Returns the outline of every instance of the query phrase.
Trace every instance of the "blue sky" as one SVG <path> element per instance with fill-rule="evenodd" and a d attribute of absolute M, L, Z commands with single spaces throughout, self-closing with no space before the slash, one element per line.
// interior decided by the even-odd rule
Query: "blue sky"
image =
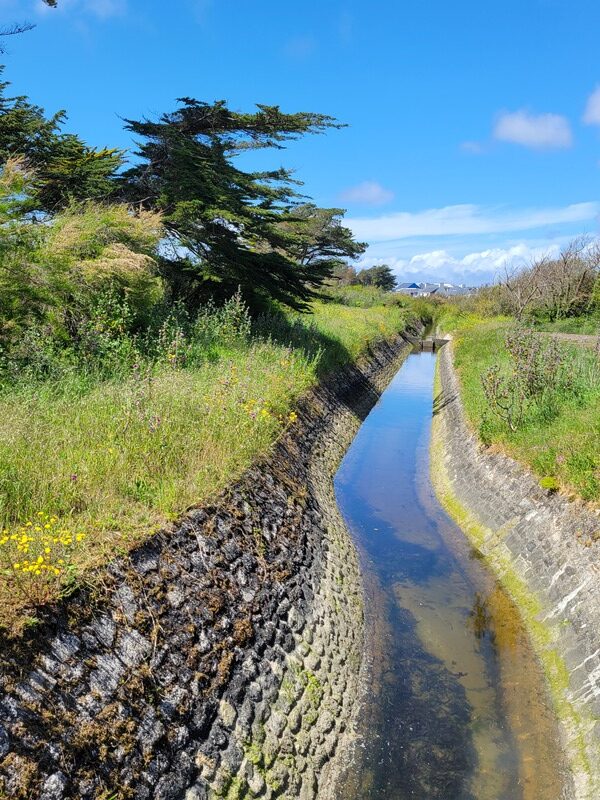
<path fill-rule="evenodd" d="M 0 0 L 0 21 L 35 21 L 36 30 L 8 42 L 6 79 L 49 111 L 67 108 L 70 128 L 95 145 L 131 146 L 119 117 L 136 118 L 174 109 L 176 97 L 187 95 L 203 100 L 226 99 L 235 109 L 248 110 L 255 102 L 279 104 L 286 111 L 310 110 L 331 114 L 350 127 L 294 143 L 285 151 L 260 154 L 254 164 L 293 167 L 318 205 L 346 207 L 348 221 L 359 237 L 371 243 L 363 263 L 390 263 L 402 279 L 417 277 L 479 283 L 490 280 L 505 261 L 517 262 L 560 245 L 577 233 L 598 234 L 600 205 L 600 62 L 597 57 L 600 5 L 594 0 L 504 0 L 500 2 L 428 0 L 350 2 L 304 0 L 301 4 L 261 0 L 59 0 L 59 10 L 46 9 L 39 0 Z"/>

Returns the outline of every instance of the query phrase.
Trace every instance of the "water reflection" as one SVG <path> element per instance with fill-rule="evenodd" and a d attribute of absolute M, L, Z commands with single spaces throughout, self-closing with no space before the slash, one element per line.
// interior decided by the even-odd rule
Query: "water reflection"
<path fill-rule="evenodd" d="M 491 620 L 487 608 L 487 600 L 481 594 L 476 593 L 472 609 L 469 616 L 469 623 L 477 639 L 481 639 L 490 633 Z"/>
<path fill-rule="evenodd" d="M 514 607 L 471 551 L 464 537 L 438 505 L 429 482 L 427 465 L 435 356 L 425 353 L 410 356 L 359 432 L 336 477 L 337 500 L 359 546 L 370 589 L 367 613 L 371 669 L 369 693 L 361 707 L 359 736 L 353 750 L 352 763 L 338 787 L 338 797 L 360 800 L 387 798 L 391 800 L 556 800 L 560 795 L 560 757 L 541 682 Z"/>

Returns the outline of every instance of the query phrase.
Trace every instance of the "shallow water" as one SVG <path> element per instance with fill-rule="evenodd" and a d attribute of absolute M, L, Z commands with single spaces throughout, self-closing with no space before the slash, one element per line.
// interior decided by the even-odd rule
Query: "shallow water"
<path fill-rule="evenodd" d="M 516 610 L 462 534 L 438 504 L 429 480 L 429 444 L 433 401 L 434 353 L 411 354 L 359 431 L 336 476 L 335 487 L 339 506 L 358 544 L 367 586 L 367 651 L 370 664 L 368 690 L 360 705 L 358 736 L 353 745 L 349 765 L 338 786 L 336 795 L 347 800 L 387 799 L 392 800 L 559 800 L 563 781 L 563 761 L 542 678 Z"/>

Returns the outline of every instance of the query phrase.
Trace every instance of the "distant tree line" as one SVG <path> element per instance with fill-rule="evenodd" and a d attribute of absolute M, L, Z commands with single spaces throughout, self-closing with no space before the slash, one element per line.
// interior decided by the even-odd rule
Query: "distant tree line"
<path fill-rule="evenodd" d="M 482 316 L 509 315 L 523 322 L 550 321 L 590 314 L 600 317 L 600 240 L 584 236 L 576 238 L 563 247 L 557 255 L 546 254 L 520 265 L 505 265 L 493 285 L 484 286 L 470 296 L 457 298 L 452 301 L 468 312 L 472 311 Z"/>
<path fill-rule="evenodd" d="M 349 264 L 345 264 L 334 271 L 334 280 L 341 285 L 359 285 L 376 287 L 384 291 L 393 291 L 397 285 L 397 280 L 390 267 L 384 264 L 358 270 Z"/>
<path fill-rule="evenodd" d="M 588 312 L 600 312 L 600 243 L 586 237 L 578 237 L 562 248 L 557 256 L 544 255 L 521 267 L 505 268 L 499 282 L 499 296 L 506 309 L 519 320 L 526 317 L 554 320 L 582 314 Z"/>

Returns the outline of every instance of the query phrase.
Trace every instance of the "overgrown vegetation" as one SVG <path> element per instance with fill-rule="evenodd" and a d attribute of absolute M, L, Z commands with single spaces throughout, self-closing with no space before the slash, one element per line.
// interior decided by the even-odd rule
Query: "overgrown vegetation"
<path fill-rule="evenodd" d="M 565 246 L 557 257 L 544 257 L 516 269 L 506 269 L 496 285 L 483 288 L 470 296 L 447 302 L 441 311 L 443 327 L 455 332 L 456 364 L 461 382 L 466 413 L 486 444 L 499 446 L 534 470 L 540 477 L 540 485 L 548 491 L 566 490 L 594 503 L 600 501 L 600 244 L 594 240 L 580 238 Z M 552 337 L 552 333 L 589 335 L 587 340 Z"/>
<path fill-rule="evenodd" d="M 260 105 L 250 113 L 233 111 L 222 101 L 207 103 L 184 97 L 176 109 L 153 120 L 126 121 L 139 149 L 131 159 L 119 149 L 90 147 L 76 134 L 65 132 L 66 113 L 50 115 L 23 96 L 10 97 L 8 82 L 0 82 L 0 568 L 0 622 L 9 623 L 16 609 L 36 606 L 69 589 L 83 570 L 127 548 L 233 480 L 290 425 L 296 424 L 296 400 L 324 373 L 356 358 L 369 344 L 403 330 L 416 315 L 408 302 L 395 302 L 385 290 L 393 286 L 385 269 L 364 270 L 363 284 L 344 289 L 338 276 L 366 249 L 342 223 L 343 209 L 320 209 L 297 191 L 298 182 L 287 169 L 244 171 L 235 158 L 256 149 L 280 149 L 291 139 L 340 127 L 330 116 L 308 112 L 284 113 L 278 107 Z"/>
<path fill-rule="evenodd" d="M 543 487 L 553 491 L 559 488 L 575 493 L 589 501 L 598 502 L 600 498 L 600 362 L 596 352 L 575 345 L 543 342 L 535 332 L 516 329 L 510 321 L 485 321 L 472 317 L 455 332 L 455 360 L 462 387 L 462 396 L 467 416 L 486 444 L 498 446 L 533 469 L 539 476 Z"/>
<path fill-rule="evenodd" d="M 600 241 L 581 236 L 565 246 L 556 257 L 542 256 L 529 264 L 513 267 L 505 267 L 496 284 L 484 287 L 471 295 L 452 299 L 444 313 L 456 321 L 471 315 L 485 319 L 500 316 L 507 316 L 536 329 L 584 333 L 600 333 Z"/>
<path fill-rule="evenodd" d="M 356 357 L 370 342 L 393 335 L 413 318 L 410 311 L 397 305 L 373 305 L 367 309 L 330 302 L 315 302 L 310 316 L 286 312 L 252 321 L 239 295 L 221 307 L 207 306 L 191 319 L 183 309 L 171 309 L 141 336 L 126 333 L 128 309 L 108 295 L 100 299 L 92 327 L 94 345 L 85 344 L 85 351 L 58 350 L 51 340 L 31 340 L 28 364 L 17 369 L 12 362 L 6 365 L 0 393 L 0 514 L 6 540 L 0 550 L 6 577 L 0 592 L 0 613 L 23 603 L 34 605 L 55 595 L 74 574 L 128 547 L 194 503 L 201 502 L 239 475 L 286 427 L 296 422 L 295 403 L 324 371 Z M 86 536 L 55 559 L 55 549 L 63 550 L 62 540 L 51 543 L 42 563 L 59 569 L 22 573 L 23 553 L 17 549 L 25 525 L 43 513 L 57 528 Z"/>
<path fill-rule="evenodd" d="M 578 389 L 573 374 L 566 367 L 565 359 L 556 341 L 542 339 L 531 331 L 518 327 L 509 331 L 504 338 L 504 346 L 510 361 L 510 369 L 504 373 L 497 362 L 482 375 L 482 386 L 490 411 L 514 432 L 523 425 L 527 416 L 540 416 L 549 420 L 556 412 L 557 397 Z"/>

